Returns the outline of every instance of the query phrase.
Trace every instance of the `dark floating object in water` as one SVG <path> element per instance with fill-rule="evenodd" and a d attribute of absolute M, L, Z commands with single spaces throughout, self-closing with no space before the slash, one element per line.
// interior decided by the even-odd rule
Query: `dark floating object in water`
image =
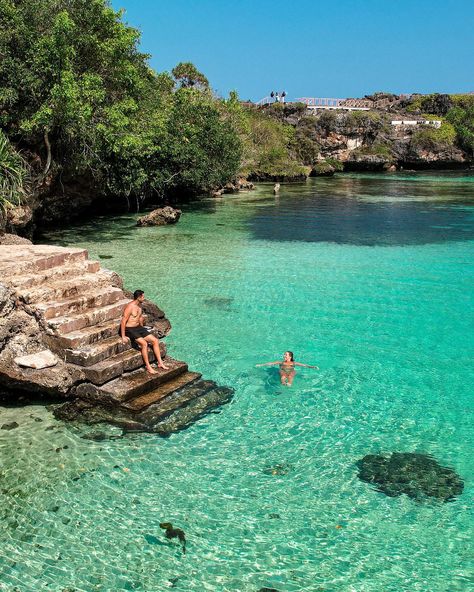
<path fill-rule="evenodd" d="M 3 424 L 0 429 L 3 430 L 11 430 L 16 428 L 20 426 L 19 425 L 17 422 L 13 421 L 13 422 L 7 424 Z"/>
<path fill-rule="evenodd" d="M 267 475 L 278 476 L 283 476 L 288 474 L 292 470 L 292 466 L 288 464 L 284 463 L 280 463 L 272 466 L 268 466 L 263 469 L 263 473 Z"/>
<path fill-rule="evenodd" d="M 104 254 L 100 254 L 97 256 L 101 259 L 111 259 L 114 257 L 111 255 Z"/>
<path fill-rule="evenodd" d="M 278 590 L 273 588 L 263 587 L 264 588 L 260 588 L 258 592 L 279 592 Z"/>
<path fill-rule="evenodd" d="M 269 518 L 272 519 L 279 519 L 281 518 L 280 514 L 276 513 L 271 513 L 270 515 L 269 513 Z"/>
<path fill-rule="evenodd" d="M 182 548 L 184 554 L 186 551 L 186 541 L 185 534 L 183 530 L 179 528 L 174 528 L 171 523 L 160 523 L 160 528 L 165 529 L 165 535 L 168 539 L 177 538 L 182 544 Z"/>
<path fill-rule="evenodd" d="M 355 463 L 359 469 L 358 478 L 365 482 L 377 485 L 377 490 L 390 497 L 395 497 L 405 494 L 418 501 L 422 501 L 428 497 L 433 497 L 444 502 L 451 501 L 463 491 L 464 483 L 454 470 L 442 466 L 430 456 L 416 453 L 393 453 L 389 456 L 377 455 L 370 454 Z"/>

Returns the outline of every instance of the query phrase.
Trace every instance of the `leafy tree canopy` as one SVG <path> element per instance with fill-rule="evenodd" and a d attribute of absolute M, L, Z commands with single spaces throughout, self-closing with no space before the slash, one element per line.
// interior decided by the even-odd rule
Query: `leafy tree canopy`
<path fill-rule="evenodd" d="M 198 70 L 195 65 L 189 62 L 182 62 L 173 67 L 172 74 L 178 84 L 182 88 L 190 88 L 194 87 L 204 89 L 209 89 L 209 82 L 205 75 Z"/>
<path fill-rule="evenodd" d="M 39 155 L 41 162 L 40 179 L 61 172 L 62 183 L 79 175 L 86 176 L 101 191 L 111 194 L 143 196 L 181 189 L 196 193 L 230 180 L 238 170 L 241 151 L 240 140 L 223 102 L 213 98 L 210 92 L 207 78 L 190 63 L 178 64 L 171 75 L 165 73 L 157 74 L 148 66 L 148 56 L 139 51 L 139 32 L 122 21 L 122 13 L 113 10 L 107 0 L 0 0 L 0 126 L 15 144 Z"/>

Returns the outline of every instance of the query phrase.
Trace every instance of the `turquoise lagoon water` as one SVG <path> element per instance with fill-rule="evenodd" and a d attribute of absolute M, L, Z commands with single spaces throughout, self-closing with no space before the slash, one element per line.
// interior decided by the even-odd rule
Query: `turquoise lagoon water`
<path fill-rule="evenodd" d="M 169 352 L 209 378 L 236 388 L 232 403 L 166 440 L 147 434 L 120 436 L 120 430 L 106 428 L 110 438 L 99 442 L 83 438 L 98 429 L 62 424 L 41 406 L 1 409 L 1 424 L 16 420 L 19 428 L 0 432 L 1 474 L 0 591 L 205 591 L 254 592 L 265 586 L 284 592 L 308 591 L 385 592 L 468 591 L 474 586 L 472 555 L 473 448 L 472 401 L 474 338 L 473 328 L 474 178 L 462 174 L 418 175 L 346 175 L 283 187 L 275 199 L 270 185 L 261 185 L 255 192 L 188 205 L 178 226 L 162 228 L 135 228 L 136 214 L 100 219 L 47 235 L 49 241 L 88 248 L 91 256 L 122 275 L 129 289 L 141 288 L 165 310 L 174 327 L 167 340 Z M 424 452 L 456 470 L 466 482 L 463 494 L 452 503 L 418 503 L 405 496 L 389 498 L 358 479 L 355 462 L 367 453 Z M 319 365 L 320 370 L 300 370 L 291 389 L 280 386 L 276 369 L 255 367 L 256 363 L 279 359 L 285 349 L 292 349 L 298 361 Z M 186 554 L 176 542 L 167 540 L 158 526 L 164 520 L 186 530 Z"/>

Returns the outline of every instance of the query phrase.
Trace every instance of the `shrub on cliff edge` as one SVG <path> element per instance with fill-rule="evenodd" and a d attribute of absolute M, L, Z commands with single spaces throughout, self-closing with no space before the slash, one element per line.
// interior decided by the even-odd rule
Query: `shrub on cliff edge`
<path fill-rule="evenodd" d="M 429 150 L 437 150 L 451 147 L 454 145 L 456 138 L 456 131 L 453 125 L 444 121 L 439 129 L 427 126 L 420 127 L 413 135 L 411 139 L 411 144 L 414 148 Z"/>
<path fill-rule="evenodd" d="M 20 204 L 24 197 L 29 177 L 28 166 L 22 157 L 15 150 L 4 133 L 0 129 L 0 209 L 4 211 L 8 208 Z"/>

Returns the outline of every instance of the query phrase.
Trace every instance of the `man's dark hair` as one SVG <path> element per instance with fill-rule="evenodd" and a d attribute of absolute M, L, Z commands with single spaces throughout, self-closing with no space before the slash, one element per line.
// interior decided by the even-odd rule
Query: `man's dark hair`
<path fill-rule="evenodd" d="M 136 290 L 135 292 L 134 290 L 133 297 L 135 301 L 137 299 L 144 294 L 144 291 L 142 290 Z"/>

